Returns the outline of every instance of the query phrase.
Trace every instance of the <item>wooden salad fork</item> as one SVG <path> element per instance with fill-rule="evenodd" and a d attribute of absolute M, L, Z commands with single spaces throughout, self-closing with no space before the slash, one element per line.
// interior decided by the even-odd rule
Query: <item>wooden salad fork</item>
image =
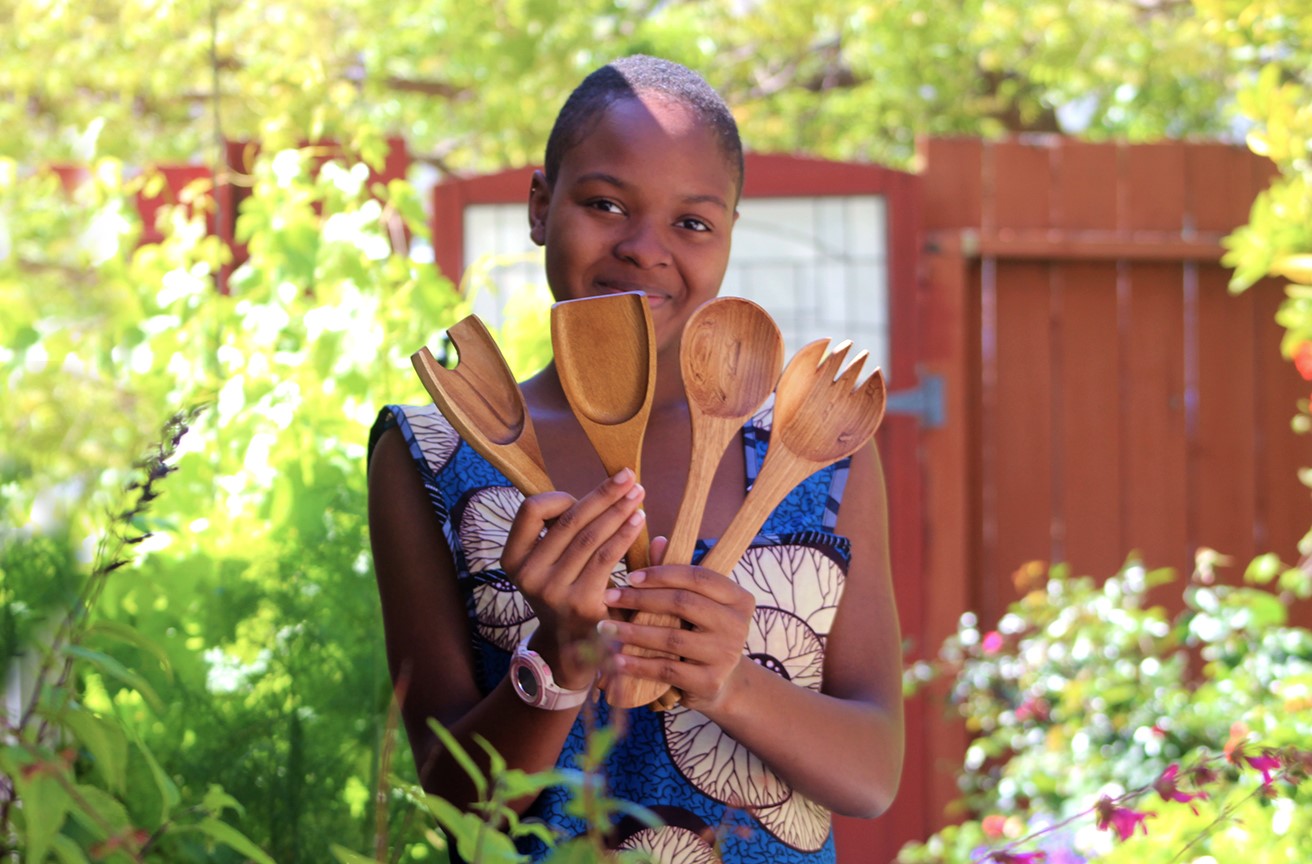
<path fill-rule="evenodd" d="M 437 362 L 426 346 L 412 355 L 411 362 L 430 396 L 461 437 L 503 474 L 527 497 L 553 489 L 522 393 L 500 350 L 481 320 L 472 314 L 447 330 L 459 354 L 455 369 L 447 369 Z"/>
<path fill-rule="evenodd" d="M 769 515 L 795 486 L 813 473 L 856 452 L 873 436 L 884 416 L 886 393 L 882 372 L 877 369 L 863 384 L 856 383 L 867 354 L 862 350 L 842 373 L 838 374 L 851 343 L 844 341 L 829 351 L 830 340 L 824 339 L 809 343 L 794 356 L 782 374 L 776 392 L 773 427 L 763 466 L 737 515 L 701 563 L 713 571 L 727 575 L 735 567 Z"/>

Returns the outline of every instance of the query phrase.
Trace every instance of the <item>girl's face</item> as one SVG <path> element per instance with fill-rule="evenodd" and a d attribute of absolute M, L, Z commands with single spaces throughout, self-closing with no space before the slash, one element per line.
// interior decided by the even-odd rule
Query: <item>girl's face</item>
<path fill-rule="evenodd" d="M 661 97 L 643 96 L 622 99 L 611 104 L 582 140 L 564 153 L 554 186 L 549 188 L 541 172 L 535 173 L 530 198 L 531 239 L 545 247 L 546 273 L 554 297 L 561 300 L 632 291 L 644 292 L 651 310 L 659 351 L 676 344 L 687 319 L 698 306 L 717 295 L 729 259 L 731 230 L 735 221 L 736 177 L 714 132 L 684 106 Z"/>

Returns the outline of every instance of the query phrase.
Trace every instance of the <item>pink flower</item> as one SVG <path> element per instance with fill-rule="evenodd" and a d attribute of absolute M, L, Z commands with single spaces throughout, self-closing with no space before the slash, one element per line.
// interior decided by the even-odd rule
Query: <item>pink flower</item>
<path fill-rule="evenodd" d="M 1273 780 L 1273 773 L 1281 769 L 1281 761 L 1270 753 L 1257 756 L 1243 756 L 1244 760 L 1253 768 L 1261 772 L 1263 776 L 1263 785 L 1270 785 Z"/>
<path fill-rule="evenodd" d="M 999 814 L 991 814 L 984 817 L 981 823 L 982 829 L 986 836 L 992 839 L 997 839 L 1004 836 L 1006 827 L 1006 817 Z"/>
<path fill-rule="evenodd" d="M 1172 763 L 1154 783 L 1154 788 L 1163 800 L 1190 804 L 1191 810 L 1197 815 L 1198 811 L 1196 806 L 1191 803 L 1194 799 L 1207 799 L 1207 793 L 1202 791 L 1186 792 L 1178 788 L 1179 764 Z"/>
<path fill-rule="evenodd" d="M 983 638 L 981 646 L 984 653 L 990 655 L 998 653 L 1004 646 L 1004 637 L 997 631 L 989 631 Z"/>
<path fill-rule="evenodd" d="M 1023 722 L 1034 720 L 1041 722 L 1048 721 L 1050 714 L 1050 707 L 1046 700 L 1033 697 L 1029 697 L 1016 708 L 1016 720 Z"/>
<path fill-rule="evenodd" d="M 1114 829 L 1122 841 L 1130 839 L 1135 832 L 1136 827 L 1142 828 L 1142 834 L 1147 835 L 1146 819 L 1157 815 L 1152 812 L 1141 812 L 1122 807 L 1116 804 L 1110 798 L 1104 797 L 1097 804 L 1095 808 L 1097 815 L 1097 828 L 1104 830 L 1110 828 Z"/>

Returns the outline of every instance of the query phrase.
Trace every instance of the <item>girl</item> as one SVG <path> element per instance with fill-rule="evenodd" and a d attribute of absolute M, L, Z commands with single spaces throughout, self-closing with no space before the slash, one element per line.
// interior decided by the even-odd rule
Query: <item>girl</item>
<path fill-rule="evenodd" d="M 690 457 L 690 420 L 680 375 L 679 338 L 690 313 L 716 295 L 727 265 L 743 177 L 742 149 L 734 119 L 720 97 L 696 74 L 677 64 L 642 56 L 621 59 L 589 75 L 562 108 L 529 191 L 530 235 L 544 249 L 548 282 L 558 301 L 633 290 L 645 293 L 653 317 L 658 355 L 656 390 L 644 447 L 646 488 L 627 469 L 606 478 L 549 365 L 521 386 L 557 491 L 525 500 L 502 476 L 461 440 L 433 406 L 385 408 L 372 437 L 369 519 L 393 679 L 408 681 L 402 710 L 422 781 L 428 790 L 463 806 L 474 799 L 472 787 L 427 727 L 433 717 L 465 743 L 480 734 L 514 767 L 530 772 L 573 765 L 584 744 L 582 713 L 601 667 L 670 684 L 683 693 L 682 703 L 670 712 L 612 711 L 603 697 L 591 710 L 598 724 L 619 723 L 624 732 L 605 766 L 611 795 L 655 809 L 666 825 L 655 829 L 620 823 L 613 836 L 616 847 L 649 850 L 659 862 L 833 862 L 830 812 L 873 817 L 888 807 L 898 784 L 903 748 L 899 634 L 890 580 L 883 476 L 874 445 L 804 481 L 777 509 L 730 578 L 694 565 L 652 566 L 624 577 L 622 559 L 645 520 L 657 538 L 671 531 Z M 767 403 L 727 454 L 715 477 L 699 537 L 717 537 L 740 506 L 768 445 L 771 413 Z M 565 792 L 549 790 L 519 807 L 568 835 L 584 827 L 565 813 Z M 644 627 L 623 621 L 638 610 L 675 614 L 689 623 L 684 630 Z M 617 653 L 623 644 L 670 650 L 679 660 L 644 659 Z"/>

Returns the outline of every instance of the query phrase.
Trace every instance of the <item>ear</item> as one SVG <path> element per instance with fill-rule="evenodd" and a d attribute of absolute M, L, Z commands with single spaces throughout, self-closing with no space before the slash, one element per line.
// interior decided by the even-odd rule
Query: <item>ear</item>
<path fill-rule="evenodd" d="M 551 191 L 543 171 L 539 169 L 533 172 L 529 192 L 528 211 L 530 226 L 530 237 L 537 246 L 544 246 L 546 242 L 546 221 L 550 203 Z"/>

